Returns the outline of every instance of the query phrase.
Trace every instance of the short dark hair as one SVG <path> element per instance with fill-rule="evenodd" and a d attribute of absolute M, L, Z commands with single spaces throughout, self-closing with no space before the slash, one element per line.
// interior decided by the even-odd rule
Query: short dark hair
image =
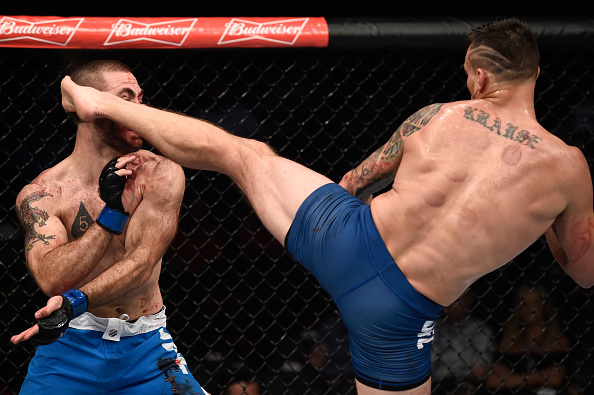
<path fill-rule="evenodd" d="M 70 76 L 73 82 L 79 85 L 91 87 L 101 91 L 105 91 L 107 82 L 104 77 L 104 73 L 109 72 L 128 72 L 132 73 L 132 70 L 125 64 L 119 61 L 113 60 L 94 60 L 76 67 Z M 80 121 L 76 113 L 70 113 L 69 115 L 72 121 L 77 125 L 81 122 Z"/>
<path fill-rule="evenodd" d="M 119 61 L 113 60 L 94 60 L 77 67 L 71 75 L 71 79 L 77 84 L 79 85 L 92 87 L 98 90 L 103 91 L 106 87 L 105 85 L 104 72 L 132 72 L 130 68 L 125 64 Z"/>
<path fill-rule="evenodd" d="M 500 81 L 523 80 L 537 77 L 540 56 L 535 36 L 529 26 L 516 18 L 508 18 L 490 22 L 473 28 L 466 37 L 469 45 L 469 62 L 472 69 L 483 68 L 496 75 Z"/>

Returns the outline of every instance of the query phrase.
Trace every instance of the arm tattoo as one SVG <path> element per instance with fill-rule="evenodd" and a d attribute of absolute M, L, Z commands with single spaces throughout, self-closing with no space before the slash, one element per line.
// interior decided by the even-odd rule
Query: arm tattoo
<path fill-rule="evenodd" d="M 419 130 L 429 122 L 439 111 L 443 105 L 442 103 L 437 103 L 425 107 L 412 115 L 404 121 L 387 142 L 364 161 L 361 164 L 355 174 L 362 186 L 356 189 L 355 196 L 360 196 L 370 187 L 377 184 L 381 184 L 380 188 L 384 187 L 395 178 L 394 172 L 387 173 L 383 170 L 389 169 L 393 166 L 395 161 L 399 160 L 403 146 L 403 138 L 412 134 Z"/>
<path fill-rule="evenodd" d="M 414 130 L 412 130 L 408 133 L 404 133 L 404 137 L 415 132 L 428 123 L 439 111 L 443 105 L 443 103 L 436 103 L 427 106 L 410 116 L 404 123 L 409 125 L 414 126 Z"/>
<path fill-rule="evenodd" d="M 17 212 L 25 233 L 25 243 L 27 251 L 31 250 L 34 243 L 40 241 L 47 245 L 49 244 L 48 239 L 55 239 L 55 235 L 47 235 L 38 233 L 35 228 L 36 223 L 40 227 L 44 227 L 50 215 L 45 211 L 31 205 L 32 203 L 41 199 L 47 196 L 52 196 L 51 194 L 41 191 L 36 191 L 26 196 L 21 203 L 19 208 L 17 208 Z"/>

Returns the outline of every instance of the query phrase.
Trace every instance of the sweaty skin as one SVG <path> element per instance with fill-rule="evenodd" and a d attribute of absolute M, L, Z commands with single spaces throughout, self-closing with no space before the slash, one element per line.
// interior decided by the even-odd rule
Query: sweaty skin
<path fill-rule="evenodd" d="M 521 81 L 501 82 L 486 69 L 469 67 L 468 54 L 465 64 L 472 100 L 427 106 L 409 117 L 387 143 L 345 176 L 340 184 L 352 194 L 371 204 L 371 212 L 384 243 L 401 270 L 416 290 L 441 305 L 450 305 L 477 278 L 507 263 L 546 233 L 553 254 L 570 276 L 583 288 L 594 285 L 594 250 L 590 242 L 593 229 L 592 186 L 588 164 L 579 149 L 570 147 L 539 125 L 534 112 L 534 89 L 536 76 Z M 62 82 L 63 108 L 88 121 L 103 116 L 138 133 L 167 157 L 186 167 L 217 171 L 229 175 L 244 192 L 264 225 L 279 242 L 283 243 L 298 207 L 312 191 L 332 181 L 296 163 L 278 156 L 263 143 L 234 136 L 209 123 L 181 115 L 127 102 L 91 89 L 77 86 L 67 77 Z M 356 382 L 359 395 L 379 395 L 393 393 L 375 389 Z M 430 394 L 429 381 L 402 394 Z M 390 190 L 372 199 L 372 194 L 388 186 Z"/>
<path fill-rule="evenodd" d="M 72 288 L 80 288 L 96 295 L 89 302 L 89 312 L 100 317 L 118 317 L 125 314 L 132 320 L 159 312 L 163 303 L 158 284 L 162 256 L 176 232 L 178 215 L 185 186 L 185 177 L 180 166 L 163 157 L 139 149 L 142 145 L 141 137 L 129 129 L 104 119 L 78 123 L 75 147 L 68 157 L 53 167 L 43 172 L 20 192 L 16 202 L 17 212 L 25 234 L 25 251 L 28 269 L 43 292 L 50 296 L 60 294 Z M 101 171 L 108 161 L 126 153 L 131 153 L 117 160 L 118 175 L 128 177 L 122 201 L 130 216 L 122 235 L 113 235 L 97 225 L 94 220 L 106 204 L 99 197 L 98 181 Z M 141 104 L 143 94 L 133 74 L 120 71 L 105 71 L 104 92 L 123 101 Z M 12 341 L 23 340 L 17 336 Z"/>
<path fill-rule="evenodd" d="M 588 166 L 579 149 L 570 147 L 540 126 L 536 120 L 533 105 L 534 81 L 505 85 L 474 82 L 473 74 L 468 77 L 473 100 L 428 106 L 407 119 L 390 140 L 353 171 L 346 174 L 340 185 L 365 201 L 378 185 L 392 184 L 392 188 L 370 201 L 373 218 L 390 253 L 411 284 L 425 296 L 444 306 L 456 300 L 474 280 L 510 261 L 546 232 L 554 254 L 559 256 L 554 241 L 566 252 L 570 263 L 560 260 L 563 267 L 580 286 L 589 287 L 594 283 L 594 269 L 591 264 L 594 255 L 589 236 L 592 232 L 592 188 Z M 85 117 L 107 116 L 137 131 L 168 157 L 187 167 L 216 170 L 230 175 L 244 191 L 264 224 L 279 241 L 283 241 L 300 202 L 312 191 L 330 180 L 299 165 L 277 156 L 263 144 L 230 135 L 212 125 L 187 117 L 143 107 L 124 105 L 107 96 L 78 87 L 66 78 L 63 83 L 64 108 Z M 357 383 L 358 394 L 389 394 Z M 418 394 L 430 392 L 430 382 L 403 393 Z M 554 223 L 557 231 L 556 237 L 549 231 Z"/>
<path fill-rule="evenodd" d="M 402 158 L 391 189 L 372 200 L 371 207 L 375 222 L 386 245 L 400 268 L 414 287 L 426 296 L 442 305 L 449 305 L 476 279 L 508 262 L 545 233 L 566 206 L 566 193 L 557 163 L 571 160 L 564 143 L 546 131 L 534 120 L 526 117 L 525 113 L 497 106 L 492 101 L 481 99 L 442 105 L 438 112 L 423 128 L 407 136 Z"/>
<path fill-rule="evenodd" d="M 136 265 L 137 281 L 133 289 L 121 296 L 114 297 L 107 303 L 89 310 L 93 314 L 100 317 L 119 317 L 126 313 L 131 320 L 158 312 L 162 306 L 162 299 L 158 284 L 162 256 L 175 231 L 181 198 L 168 191 L 183 192 L 183 174 L 178 166 L 165 159 L 147 151 L 138 151 L 133 155 L 128 157 L 135 174 L 134 199 L 127 208 L 132 218 L 121 236 L 114 236 L 94 224 L 94 220 L 105 205 L 98 195 L 97 178 L 86 179 L 78 176 L 74 162 L 69 159 L 44 172 L 23 189 L 18 199 L 19 214 L 26 232 L 26 254 L 29 269 L 44 292 L 50 296 L 62 293 L 71 288 L 81 288 L 97 278 L 106 284 L 110 281 L 115 281 L 115 271 L 122 267 Z M 162 235 L 152 229 L 152 221 L 165 231 Z M 176 182 L 169 184 L 169 171 L 176 172 Z M 67 255 L 77 264 L 72 264 L 66 258 L 59 260 Z M 155 200 L 155 194 L 163 195 Z M 49 260 L 54 255 L 59 259 Z M 147 248 L 152 242 L 153 248 Z M 97 306 L 97 298 L 93 303 Z"/>

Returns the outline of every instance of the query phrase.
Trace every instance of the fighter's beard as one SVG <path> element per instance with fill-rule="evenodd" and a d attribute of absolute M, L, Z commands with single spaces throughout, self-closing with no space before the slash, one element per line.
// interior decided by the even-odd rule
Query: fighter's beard
<path fill-rule="evenodd" d="M 101 130 L 102 130 L 101 139 L 106 145 L 114 149 L 119 153 L 124 154 L 135 152 L 142 148 L 143 141 L 139 137 L 138 135 L 109 120 L 103 119 Z"/>

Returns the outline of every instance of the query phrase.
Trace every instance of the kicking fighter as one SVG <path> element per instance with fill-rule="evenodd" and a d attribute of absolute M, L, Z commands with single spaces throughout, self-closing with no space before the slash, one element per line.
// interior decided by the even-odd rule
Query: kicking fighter
<path fill-rule="evenodd" d="M 383 394 L 392 391 L 414 394 L 430 394 L 430 352 L 433 336 L 433 323 L 444 307 L 458 298 L 477 278 L 506 264 L 544 234 L 559 265 L 583 288 L 594 285 L 594 223 L 592 182 L 587 162 L 579 149 L 569 146 L 543 128 L 536 119 L 534 107 L 535 82 L 539 73 L 539 53 L 534 35 L 528 26 L 516 19 L 505 19 L 476 27 L 468 34 L 469 44 L 464 63 L 471 100 L 429 105 L 407 118 L 390 139 L 337 184 L 315 172 L 278 155 L 264 143 L 234 136 L 204 121 L 120 100 L 116 96 L 79 86 L 67 77 L 62 81 L 63 107 L 86 121 L 106 118 L 135 131 L 159 149 L 164 155 L 185 167 L 217 171 L 229 175 L 243 191 L 265 226 L 303 266 L 313 273 L 338 306 L 349 333 L 350 349 L 359 394 Z M 90 306 L 94 306 L 95 294 L 86 291 Z M 388 185 L 389 190 L 371 198 Z M 45 309 L 39 315 L 46 316 L 52 309 Z"/>

